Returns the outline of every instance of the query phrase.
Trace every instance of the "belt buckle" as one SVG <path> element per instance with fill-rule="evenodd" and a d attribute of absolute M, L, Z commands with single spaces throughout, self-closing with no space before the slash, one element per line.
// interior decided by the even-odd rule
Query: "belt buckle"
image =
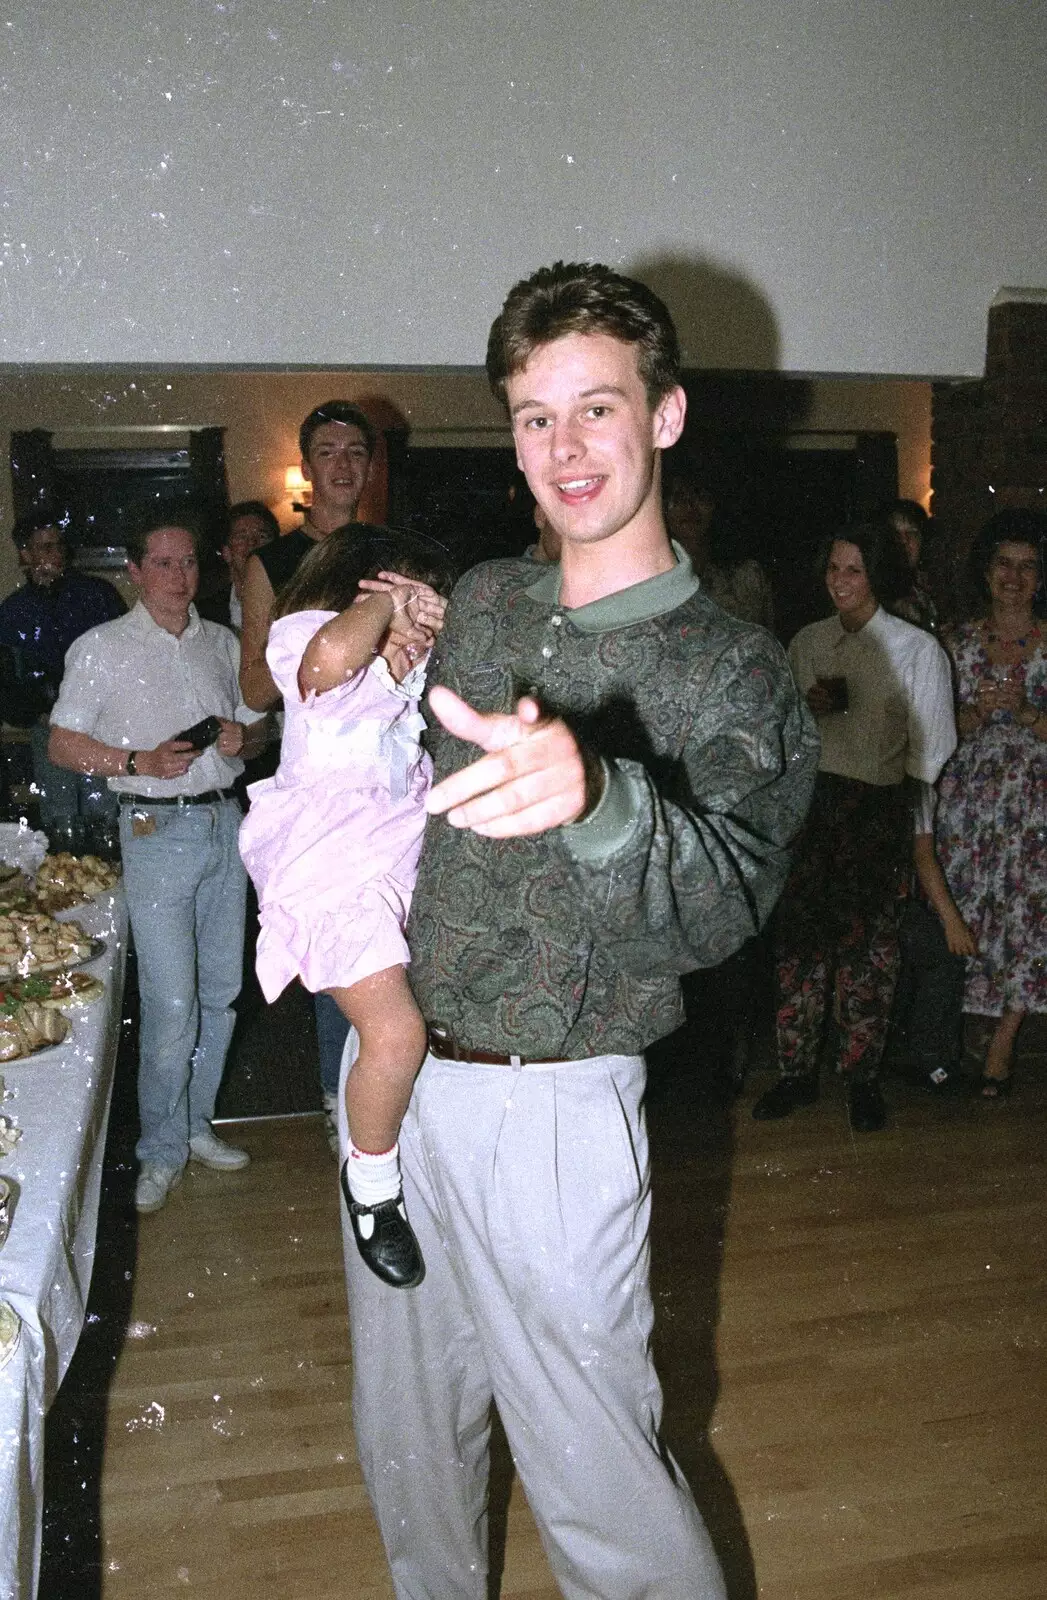
<path fill-rule="evenodd" d="M 448 1028 L 440 1024 L 428 1024 L 427 1029 L 429 1045 L 432 1054 L 447 1059 L 456 1059 L 453 1035 Z"/>

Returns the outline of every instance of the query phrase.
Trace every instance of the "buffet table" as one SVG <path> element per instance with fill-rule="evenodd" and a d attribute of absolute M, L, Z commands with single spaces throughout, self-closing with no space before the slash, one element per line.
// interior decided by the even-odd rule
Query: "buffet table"
<path fill-rule="evenodd" d="M 67 914 L 91 935 L 106 940 L 106 949 L 86 970 L 106 982 L 105 996 L 68 1012 L 74 1026 L 67 1041 L 34 1057 L 0 1064 L 7 1092 L 0 1113 L 14 1121 L 22 1136 L 9 1154 L 0 1156 L 0 1174 L 15 1190 L 9 1236 L 0 1250 L 0 1309 L 6 1304 L 14 1314 L 3 1313 L 16 1334 L 0 1346 L 0 1600 L 34 1600 L 39 1572 L 43 1507 L 44 1418 L 70 1362 L 82 1329 L 93 1264 L 105 1139 L 120 1028 L 127 931 L 126 905 L 119 889 Z"/>

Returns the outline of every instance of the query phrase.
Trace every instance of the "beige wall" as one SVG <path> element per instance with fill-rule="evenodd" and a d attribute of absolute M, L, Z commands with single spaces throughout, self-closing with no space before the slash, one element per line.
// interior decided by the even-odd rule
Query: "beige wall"
<path fill-rule="evenodd" d="M 810 383 L 810 408 L 804 419 L 804 427 L 812 430 L 853 431 L 885 431 L 895 433 L 898 443 L 899 496 L 916 500 L 929 509 L 930 495 L 931 419 L 931 384 L 927 382 L 871 379 L 822 379 Z"/>
<path fill-rule="evenodd" d="M 612 262 L 665 294 L 695 367 L 966 377 L 981 375 L 986 309 L 1000 286 L 1043 284 L 1047 200 L 1047 96 L 1043 92 L 1047 7 L 1004 0 L 937 6 L 925 0 L 753 0 L 737 5 L 665 0 L 647 6 L 532 0 L 526 5 L 435 4 L 412 0 L 367 4 L 140 0 L 135 7 L 55 0 L 4 7 L 3 311 L 0 352 L 5 361 L 436 366 L 476 362 L 502 297 L 522 273 L 561 258 Z"/>
<path fill-rule="evenodd" d="M 218 425 L 225 428 L 227 474 L 231 499 L 262 498 L 272 505 L 285 528 L 295 520 L 284 490 L 284 469 L 297 461 L 297 425 L 313 406 L 335 396 L 360 401 L 380 425 L 406 424 L 413 442 L 422 444 L 505 443 L 508 439 L 501 411 L 492 398 L 481 371 L 404 372 L 138 371 L 87 368 L 62 372 L 21 369 L 0 376 L 0 439 L 6 458 L 11 430 L 39 427 L 52 430 L 59 445 L 128 445 L 148 440 L 132 430 L 162 426 L 184 428 Z M 929 486 L 931 385 L 921 382 L 834 379 L 812 381 L 804 428 L 835 431 L 888 430 L 898 436 L 900 493 L 923 501 Z M 9 535 L 12 518 L 10 477 L 6 459 L 0 472 L 0 595 L 9 593 L 17 581 L 17 563 Z M 361 507 L 362 514 L 381 515 L 380 500 Z"/>

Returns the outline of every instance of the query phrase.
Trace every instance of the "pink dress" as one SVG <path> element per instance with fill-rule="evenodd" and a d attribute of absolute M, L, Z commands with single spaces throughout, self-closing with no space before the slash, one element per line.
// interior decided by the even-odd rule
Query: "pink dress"
<path fill-rule="evenodd" d="M 380 970 L 410 961 L 404 934 L 425 824 L 424 800 L 431 782 L 432 763 L 418 742 L 425 724 L 417 706 L 424 684 L 424 662 L 399 685 L 381 656 L 346 684 L 302 701 L 297 684 L 298 667 L 310 638 L 336 613 L 312 610 L 277 619 L 271 630 L 265 657 L 284 698 L 285 721 L 280 764 L 274 777 L 249 786 L 250 808 L 240 830 L 240 852 L 258 891 L 260 918 L 256 963 L 260 987 L 270 1003 L 296 975 L 310 991 L 348 986 Z"/>

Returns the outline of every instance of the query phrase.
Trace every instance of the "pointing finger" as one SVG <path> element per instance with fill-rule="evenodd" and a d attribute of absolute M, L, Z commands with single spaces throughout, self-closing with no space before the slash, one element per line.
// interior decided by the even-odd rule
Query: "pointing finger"
<path fill-rule="evenodd" d="M 436 686 L 430 691 L 429 702 L 434 713 L 445 728 L 456 737 L 474 744 L 487 751 L 501 750 L 525 737 L 538 722 L 541 714 L 537 703 L 527 696 L 519 702 L 516 714 L 480 713 L 446 687 Z"/>

